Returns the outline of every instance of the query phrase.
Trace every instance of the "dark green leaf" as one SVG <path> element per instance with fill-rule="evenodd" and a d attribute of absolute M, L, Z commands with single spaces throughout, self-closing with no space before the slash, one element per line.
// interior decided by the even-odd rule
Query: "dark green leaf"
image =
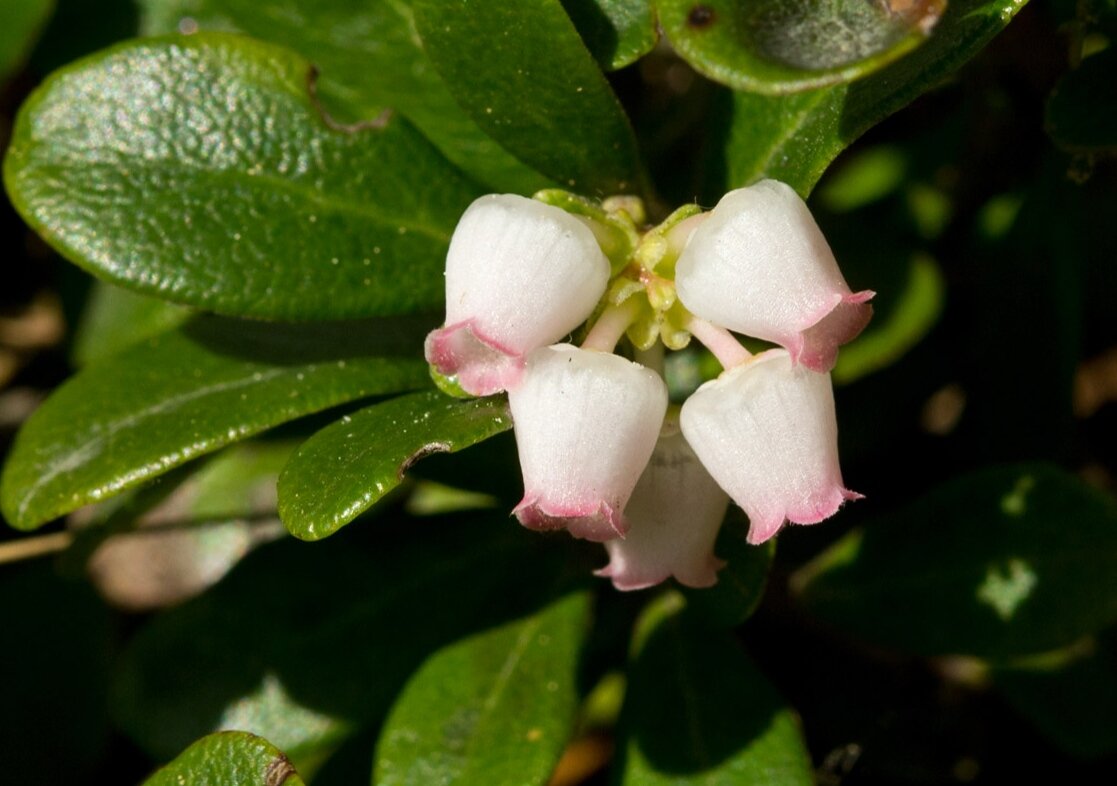
<path fill-rule="evenodd" d="M 307 772 L 356 728 L 380 722 L 407 678 L 431 653 L 465 635 L 522 616 L 556 596 L 567 544 L 526 532 L 504 514 L 379 522 L 377 528 L 354 528 L 320 544 L 310 545 L 291 539 L 264 546 L 243 560 L 222 582 L 201 597 L 161 615 L 139 633 L 121 658 L 113 705 L 118 723 L 155 757 L 166 759 L 195 737 L 221 728 L 242 728 L 276 741 Z"/>
<path fill-rule="evenodd" d="M 14 70 L 22 64 L 54 8 L 54 0 L 5 0 L 3 25 L 0 25 L 0 86 L 4 83 Z"/>
<path fill-rule="evenodd" d="M 1059 653 L 1028 663 L 1013 664 L 993 670 L 994 682 L 1012 705 L 1060 748 L 1078 758 L 1096 758 L 1117 753 L 1117 651 L 1111 636 L 1100 641 L 1091 641 L 1066 653 Z"/>
<path fill-rule="evenodd" d="M 775 550 L 775 541 L 771 540 L 760 546 L 751 545 L 746 541 L 748 528 L 747 520 L 734 508 L 719 533 L 714 553 L 728 564 L 718 573 L 718 583 L 709 589 L 682 589 L 687 601 L 687 612 L 696 614 L 708 623 L 724 627 L 735 627 L 749 618 L 762 600 Z"/>
<path fill-rule="evenodd" d="M 144 786 L 303 786 L 304 782 L 284 753 L 264 739 L 245 732 L 233 731 L 210 735 L 194 743 L 175 759 L 144 782 Z"/>
<path fill-rule="evenodd" d="M 406 4 L 390 0 L 180 0 L 141 0 L 144 16 L 141 27 L 148 34 L 163 34 L 181 30 L 236 30 L 295 50 L 321 68 L 321 85 L 331 111 L 357 118 L 374 119 L 382 109 L 393 107 L 413 122 L 454 164 L 496 190 L 528 193 L 548 186 L 549 181 L 506 152 L 476 125 L 457 105 L 423 51 Z"/>
<path fill-rule="evenodd" d="M 658 40 L 658 30 L 650 0 L 562 0 L 563 5 L 586 45 L 601 67 L 606 70 L 615 70 L 631 64 L 651 50 Z"/>
<path fill-rule="evenodd" d="M 192 313 L 190 309 L 101 282 L 96 281 L 75 334 L 72 356 L 76 365 L 83 366 L 102 360 L 138 342 L 179 326 L 190 318 Z"/>
<path fill-rule="evenodd" d="M 139 484 L 200 455 L 298 417 L 358 398 L 418 388 L 428 381 L 414 326 L 385 320 L 314 325 L 268 324 L 202 317 L 176 331 L 158 336 L 79 373 L 55 392 L 21 429 L 0 481 L 0 499 L 9 522 L 20 528 L 31 529 L 57 516 Z"/>
<path fill-rule="evenodd" d="M 279 483 L 279 511 L 282 519 L 294 536 L 313 541 L 329 536 L 369 508 L 400 483 L 409 465 L 434 452 L 456 452 L 509 429 L 512 425 L 505 401 L 498 399 L 454 400 L 434 390 L 394 399 L 344 417 L 305 442 L 283 471 Z"/>
<path fill-rule="evenodd" d="M 406 313 L 439 305 L 443 295 L 442 271 L 448 237 L 476 190 L 404 120 L 393 117 L 381 126 L 342 131 L 330 128 L 308 94 L 311 65 L 286 50 L 239 37 L 214 35 L 129 43 L 88 58 L 55 74 L 26 102 L 19 116 L 3 171 L 9 194 L 26 220 L 66 257 L 101 277 L 148 294 L 225 313 L 284 318 L 336 318 Z"/>
<path fill-rule="evenodd" d="M 0 628 L 5 646 L 0 647 L 0 674 L 8 675 L 3 690 L 4 733 L 0 735 L 0 759 L 3 763 L 3 781 L 15 784 L 89 783 L 98 761 L 103 755 L 108 736 L 108 706 L 107 687 L 111 657 L 111 620 L 107 609 L 85 582 L 64 582 L 42 563 L 31 566 L 4 565 L 0 573 Z"/>
<path fill-rule="evenodd" d="M 799 0 L 795 3 L 784 0 L 658 0 L 659 20 L 676 50 L 700 72 L 737 90 L 776 95 L 848 82 L 876 71 L 912 50 L 927 38 L 941 13 L 942 0 L 899 4 L 866 2 L 862 0 Z"/>
<path fill-rule="evenodd" d="M 1006 25 L 1025 3 L 1020 0 L 951 0 L 931 39 L 912 54 L 855 83 L 823 88 L 781 97 L 744 93 L 734 93 L 726 152 L 727 187 L 739 187 L 766 176 L 792 184 L 802 195 L 808 194 L 831 161 L 858 136 L 926 91 L 938 85 L 977 52 Z"/>
<path fill-rule="evenodd" d="M 620 721 L 622 786 L 729 786 L 767 783 L 785 786 L 809 786 L 813 781 L 810 761 L 794 714 L 741 651 L 731 633 L 696 625 L 682 613 L 682 596 L 670 594 L 648 609 L 638 626 L 635 657 L 630 669 L 629 684 Z"/>
<path fill-rule="evenodd" d="M 1051 94 L 1046 110 L 1046 124 L 1048 133 L 1059 146 L 1072 152 L 1117 152 L 1117 92 L 1113 89 L 1117 74 L 1117 50 L 1111 48 L 1084 59 L 1079 66 L 1062 77 Z"/>
<path fill-rule="evenodd" d="M 907 509 L 849 534 L 797 577 L 802 601 L 811 611 L 836 626 L 879 643 L 925 654 L 957 653 L 999 658 L 1051 650 L 1117 622 L 1117 511 L 1109 498 L 1056 468 L 1037 464 L 988 469 L 951 481 Z"/>
<path fill-rule="evenodd" d="M 534 615 L 468 638 L 436 653 L 409 682 L 390 714 L 378 746 L 374 783 L 386 786 L 427 786 L 432 783 L 485 784 L 489 786 L 546 785 L 572 730 L 578 702 L 577 680 L 579 657 L 589 618 L 589 594 L 579 593 L 568 596 Z"/>
<path fill-rule="evenodd" d="M 633 132 L 615 95 L 581 40 L 558 0 L 525 0 L 515 3 L 478 3 L 465 0 L 413 0 L 415 19 L 427 53 L 457 101 L 482 129 L 520 159 L 574 191 L 591 196 L 642 191 L 644 182 Z"/>

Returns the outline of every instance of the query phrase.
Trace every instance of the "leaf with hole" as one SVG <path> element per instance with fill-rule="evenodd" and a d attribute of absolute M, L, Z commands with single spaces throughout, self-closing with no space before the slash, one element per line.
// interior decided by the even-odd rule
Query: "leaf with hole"
<path fill-rule="evenodd" d="M 304 782 L 284 753 L 266 740 L 246 732 L 230 731 L 207 736 L 194 743 L 171 762 L 145 781 L 143 786 L 181 786 L 185 784 L 204 784 L 208 786 L 303 786 Z"/>
<path fill-rule="evenodd" d="M 372 406 L 346 416 L 321 431 L 303 444 L 282 472 L 279 482 L 279 514 L 291 533 L 308 541 L 327 537 L 364 512 L 401 483 L 406 470 L 418 460 L 432 453 L 456 452 L 512 428 L 512 422 L 505 400 L 493 398 L 460 401 L 433 390 L 402 397 Z"/>
<path fill-rule="evenodd" d="M 786 96 L 771 96 L 740 92 L 728 97 L 730 104 L 724 163 L 727 190 L 769 176 L 791 184 L 802 195 L 808 194 L 827 167 L 842 150 L 871 127 L 939 84 L 971 58 L 1005 27 L 1025 3 L 1020 0 L 951 0 L 929 41 L 909 55 L 856 82 L 815 89 Z"/>
<path fill-rule="evenodd" d="M 920 0 L 916 2 L 866 2 L 862 0 L 748 0 L 657 0 L 658 17 L 669 40 L 684 59 L 705 75 L 734 89 L 773 96 L 849 82 L 881 69 L 923 43 L 934 31 L 946 0 Z"/>

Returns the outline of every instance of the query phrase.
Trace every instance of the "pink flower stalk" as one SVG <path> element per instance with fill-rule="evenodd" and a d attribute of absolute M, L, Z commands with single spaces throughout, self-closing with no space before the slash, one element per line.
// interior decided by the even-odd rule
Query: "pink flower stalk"
<path fill-rule="evenodd" d="M 651 458 L 639 480 L 624 513 L 631 525 L 625 538 L 606 541 L 605 546 L 610 558 L 609 564 L 595 573 L 600 576 L 609 577 L 618 590 L 634 590 L 656 585 L 672 576 L 682 585 L 699 588 L 716 584 L 718 570 L 725 564 L 714 555 L 714 544 L 730 500 L 702 465 L 679 429 L 678 422 L 670 417 L 664 426 Z"/>
<path fill-rule="evenodd" d="M 844 487 L 838 462 L 835 408 L 829 375 L 793 363 L 788 351 L 771 349 L 724 373 L 717 379 L 702 385 L 683 405 L 680 418 L 683 434 L 714 479 L 747 514 L 750 520 L 749 543 L 760 544 L 774 536 L 786 521 L 798 524 L 813 524 L 832 516 L 845 500 L 861 498 Z"/>
<path fill-rule="evenodd" d="M 567 529 L 573 536 L 601 542 L 625 535 L 629 527 L 622 512 L 653 451 L 667 405 L 666 385 L 656 373 L 616 355 L 564 345 L 538 349 L 530 354 L 519 385 L 508 390 L 526 496 L 513 512 L 529 528 L 541 530 Z"/>
<path fill-rule="evenodd" d="M 793 362 L 820 372 L 829 371 L 835 363 L 838 347 L 857 336 L 870 320 L 872 291 L 851 292 L 826 241 L 802 199 L 787 184 L 766 179 L 754 185 L 727 193 L 693 231 L 678 261 L 675 281 L 679 300 L 696 316 L 727 329 L 776 343 L 787 349 Z"/>
<path fill-rule="evenodd" d="M 516 386 L 522 373 L 527 353 L 564 337 L 589 317 L 607 285 L 611 267 L 587 225 L 559 208 L 513 194 L 482 196 L 467 209 L 452 236 L 446 263 L 446 325 L 428 335 L 425 347 L 426 359 L 446 376 L 456 376 L 460 388 L 473 395 L 490 395 Z"/>

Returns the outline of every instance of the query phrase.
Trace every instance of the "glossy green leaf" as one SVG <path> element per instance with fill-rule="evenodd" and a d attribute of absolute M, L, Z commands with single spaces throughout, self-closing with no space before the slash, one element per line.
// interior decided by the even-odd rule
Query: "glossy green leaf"
<path fill-rule="evenodd" d="M 194 743 L 168 765 L 162 768 L 144 782 L 144 786 L 303 786 L 304 783 L 285 754 L 265 739 L 239 730 L 208 735 Z"/>
<path fill-rule="evenodd" d="M 1011 704 L 1057 746 L 1078 758 L 1097 758 L 1117 753 L 1117 651 L 1111 636 L 1098 641 L 1089 641 L 1067 653 L 1058 653 L 1029 662 L 1013 664 L 994 669 L 992 675 L 994 683 Z"/>
<path fill-rule="evenodd" d="M 558 0 L 525 0 L 515 3 L 477 3 L 466 0 L 412 0 L 415 20 L 429 57 L 458 102 L 482 129 L 517 157 L 572 190 L 589 196 L 641 192 L 645 185 L 633 132 L 617 99 Z"/>
<path fill-rule="evenodd" d="M 17 438 L 0 481 L 0 501 L 7 519 L 16 527 L 31 529 L 57 516 L 139 484 L 193 458 L 276 425 L 350 400 L 422 387 L 428 381 L 415 324 L 387 320 L 313 325 L 271 324 L 202 317 L 176 331 L 152 338 L 78 374 L 56 391 L 26 423 Z"/>
<path fill-rule="evenodd" d="M 335 318 L 396 314 L 437 307 L 443 296 L 443 267 L 448 236 L 477 191 L 412 127 L 399 117 L 359 130 L 335 130 L 328 125 L 308 94 L 311 65 L 289 51 L 238 36 L 214 35 L 125 43 L 56 72 L 22 107 L 4 168 L 5 181 L 13 202 L 30 225 L 66 257 L 101 277 L 147 294 L 224 313 L 281 318 Z"/>
<path fill-rule="evenodd" d="M 930 40 L 913 53 L 857 82 L 782 96 L 767 96 L 751 93 L 735 93 L 732 97 L 731 120 L 725 147 L 727 188 L 739 187 L 766 176 L 785 181 L 806 196 L 832 160 L 848 145 L 872 126 L 940 83 L 987 44 L 1024 5 L 1025 0 L 951 0 Z"/>
<path fill-rule="evenodd" d="M 813 782 L 810 759 L 799 730 L 797 718 L 741 650 L 731 633 L 694 624 L 682 611 L 682 597 L 672 593 L 651 607 L 640 621 L 620 728 L 620 783 L 626 786 L 733 786 L 755 783 L 807 786 Z"/>
<path fill-rule="evenodd" d="M 179 326 L 188 320 L 193 313 L 191 309 L 102 282 L 95 282 L 75 333 L 72 357 L 76 365 L 83 366 L 99 361 L 139 342 Z"/>
<path fill-rule="evenodd" d="M 657 42 L 659 35 L 651 0 L 562 0 L 562 4 L 577 29 L 585 44 L 601 67 L 606 70 L 615 70 L 631 64 L 651 50 Z"/>
<path fill-rule="evenodd" d="M 924 654 L 959 653 L 999 659 L 1058 648 L 1117 622 L 1117 512 L 1111 499 L 1071 475 L 1050 466 L 1038 464 L 987 469 L 949 482 L 908 508 L 846 536 L 800 573 L 797 582 L 802 601 L 810 611 L 833 625 L 875 642 Z"/>
<path fill-rule="evenodd" d="M 700 72 L 734 89 L 776 95 L 843 83 L 874 72 L 920 45 L 931 34 L 941 12 L 942 0 L 911 3 L 872 3 L 861 0 L 748 0 L 657 0 L 660 23 L 676 50 Z"/>
<path fill-rule="evenodd" d="M 724 627 L 735 627 L 749 618 L 762 600 L 775 551 L 775 541 L 771 540 L 758 547 L 747 542 L 748 523 L 746 518 L 735 507 L 719 533 L 715 550 L 716 555 L 727 563 L 718 573 L 718 583 L 707 589 L 682 588 L 687 601 L 687 613 L 693 613 L 709 624 Z"/>
<path fill-rule="evenodd" d="M 549 181 L 503 150 L 464 113 L 447 90 L 422 49 L 406 3 L 393 0 L 185 0 L 139 0 L 144 12 L 141 27 L 146 34 L 163 34 L 179 31 L 234 30 L 293 49 L 320 68 L 325 102 L 331 111 L 351 119 L 373 119 L 385 108 L 394 108 L 416 124 L 450 161 L 495 190 L 529 193 L 547 186 Z"/>
<path fill-rule="evenodd" d="M 113 705 L 117 723 L 147 751 L 159 759 L 171 756 L 192 739 L 217 729 L 239 728 L 269 737 L 307 773 L 357 728 L 381 722 L 406 680 L 431 653 L 466 635 L 523 616 L 553 598 L 560 587 L 564 545 L 524 531 L 504 514 L 379 521 L 377 528 L 355 528 L 314 546 L 290 539 L 258 548 L 208 593 L 160 615 L 138 633 L 120 658 Z"/>
<path fill-rule="evenodd" d="M 292 534 L 309 541 L 327 537 L 360 515 L 401 483 L 407 467 L 423 457 L 438 452 L 455 452 L 512 428 L 506 402 L 499 399 L 454 400 L 434 390 L 403 397 L 372 406 L 341 419 L 307 440 L 288 464 L 279 480 L 279 508 L 281 517 Z"/>
<path fill-rule="evenodd" d="M 383 786 L 426 786 L 432 783 L 485 784 L 489 786 L 546 785 L 571 734 L 578 702 L 577 678 L 581 646 L 589 624 L 590 597 L 587 593 L 572 594 L 530 617 L 473 636 L 438 652 L 411 678 L 387 720 L 378 745 L 374 782 Z"/>
<path fill-rule="evenodd" d="M 1048 133 L 1059 146 L 1072 152 L 1112 152 L 1117 150 L 1117 91 L 1113 90 L 1117 70 L 1117 50 L 1110 48 L 1084 59 L 1079 66 L 1062 77 L 1051 94 L 1046 109 L 1046 125 Z"/>
<path fill-rule="evenodd" d="M 3 25 L 0 25 L 0 84 L 6 81 L 13 70 L 20 66 L 29 53 L 34 43 L 54 8 L 54 0 L 5 0 Z"/>
<path fill-rule="evenodd" d="M 64 581 L 42 560 L 34 565 L 0 565 L 0 628 L 3 632 L 3 645 L 0 649 L 0 674 L 8 675 L 3 690 L 4 733 L 0 735 L 0 759 L 3 763 L 3 781 L 15 784 L 90 783 L 109 740 L 108 680 L 111 663 L 113 621 L 107 609 L 85 582 Z"/>

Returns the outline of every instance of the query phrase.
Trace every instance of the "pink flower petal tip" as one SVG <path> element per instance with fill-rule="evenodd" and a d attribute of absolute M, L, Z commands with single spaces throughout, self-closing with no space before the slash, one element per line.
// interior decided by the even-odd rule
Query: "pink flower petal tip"
<path fill-rule="evenodd" d="M 838 301 L 810 326 L 782 342 L 789 350 L 793 363 L 799 363 L 816 372 L 827 373 L 835 366 L 839 348 L 855 338 L 862 332 L 872 318 L 873 309 L 869 301 L 877 294 L 869 289 L 860 292 L 836 295 Z"/>
<path fill-rule="evenodd" d="M 603 542 L 624 537 L 629 529 L 626 518 L 607 503 L 597 502 L 581 506 L 550 505 L 536 497 L 525 497 L 512 512 L 525 527 L 539 531 L 552 531 L 565 529 L 574 537 L 595 542 Z"/>
<path fill-rule="evenodd" d="M 519 381 L 525 365 L 523 356 L 484 335 L 477 327 L 473 319 L 431 331 L 425 342 L 425 358 L 443 375 L 456 378 L 460 387 L 468 393 L 478 396 L 493 395 L 515 386 Z"/>

